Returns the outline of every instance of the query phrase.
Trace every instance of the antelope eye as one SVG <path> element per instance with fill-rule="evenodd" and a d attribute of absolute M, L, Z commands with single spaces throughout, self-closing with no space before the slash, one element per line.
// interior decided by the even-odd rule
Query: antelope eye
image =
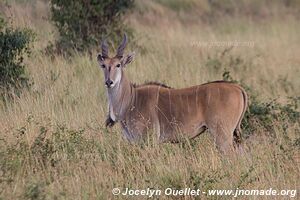
<path fill-rule="evenodd" d="M 97 59 L 99 61 L 103 61 L 104 59 L 101 54 L 98 54 Z"/>
<path fill-rule="evenodd" d="M 102 63 L 101 68 L 105 68 L 105 65 L 103 64 Z"/>
<path fill-rule="evenodd" d="M 115 66 L 119 68 L 119 67 L 122 65 L 118 64 Z"/>

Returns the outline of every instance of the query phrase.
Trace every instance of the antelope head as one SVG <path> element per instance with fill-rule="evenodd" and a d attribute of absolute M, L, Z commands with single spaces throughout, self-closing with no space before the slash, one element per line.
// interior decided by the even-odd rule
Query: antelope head
<path fill-rule="evenodd" d="M 125 33 L 122 41 L 119 47 L 118 47 L 116 55 L 113 57 L 109 57 L 108 52 L 108 46 L 106 40 L 102 41 L 101 48 L 103 53 L 99 54 L 98 54 L 97 58 L 99 65 L 102 69 L 104 73 L 104 78 L 106 87 L 108 88 L 112 88 L 119 84 L 122 78 L 123 72 L 123 68 L 132 61 L 134 56 L 134 52 L 124 56 L 124 52 L 127 42 L 127 37 Z"/>

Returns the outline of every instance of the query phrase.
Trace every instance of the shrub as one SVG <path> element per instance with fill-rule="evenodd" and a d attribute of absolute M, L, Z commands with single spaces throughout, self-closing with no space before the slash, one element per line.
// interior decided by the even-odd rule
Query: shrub
<path fill-rule="evenodd" d="M 242 121 L 243 137 L 246 138 L 250 136 L 259 131 L 262 132 L 262 131 L 270 135 L 275 137 L 275 132 L 274 128 L 278 128 L 278 126 L 274 126 L 280 124 L 281 128 L 285 132 L 290 125 L 300 122 L 300 111 L 298 110 L 300 103 L 300 96 L 289 97 L 287 103 L 283 104 L 278 102 L 277 99 L 273 99 L 266 102 L 261 101 L 257 93 L 251 88 L 242 82 L 237 81 L 231 76 L 229 71 L 225 70 L 223 74 L 223 80 L 238 83 L 244 87 L 248 94 L 248 108 Z"/>
<path fill-rule="evenodd" d="M 243 16 L 250 17 L 254 20 L 262 20 L 269 16 L 275 16 L 280 8 L 280 12 L 283 16 L 286 14 L 299 16 L 299 0 L 272 1 L 271 7 L 270 4 L 271 0 L 262 0 L 242 1 L 222 0 L 224 1 L 212 0 L 207 1 L 209 10 L 208 8 L 203 16 L 209 22 L 216 22 L 225 17 L 245 17 Z"/>
<path fill-rule="evenodd" d="M 205 64 L 208 69 L 212 70 L 212 73 L 220 73 L 223 69 L 222 80 L 236 83 L 242 86 L 246 91 L 248 95 L 248 108 L 242 121 L 242 130 L 243 138 L 247 138 L 255 134 L 263 133 L 274 138 L 276 137 L 275 133 L 277 129 L 281 129 L 286 135 L 288 128 L 289 128 L 296 124 L 299 124 L 300 120 L 300 113 L 299 109 L 300 101 L 300 96 L 288 97 L 286 103 L 281 103 L 276 99 L 271 99 L 267 101 L 262 101 L 259 94 L 252 88 L 245 84 L 243 80 L 246 79 L 247 72 L 254 68 L 253 66 L 254 64 L 252 60 L 244 60 L 242 57 L 229 54 L 230 49 L 232 48 L 228 48 L 223 51 L 217 53 L 213 56 L 209 56 Z M 237 80 L 232 76 L 231 72 L 236 73 L 239 71 L 243 71 L 244 72 L 240 75 L 241 79 Z"/>
<path fill-rule="evenodd" d="M 0 91 L 2 98 L 4 94 L 7 94 L 13 91 L 17 94 L 21 93 L 21 89 L 30 85 L 28 76 L 26 75 L 24 62 L 23 61 L 25 56 L 29 54 L 30 50 L 29 45 L 33 38 L 33 34 L 30 30 L 26 29 L 14 29 L 6 26 L 4 20 L 0 17 Z"/>
<path fill-rule="evenodd" d="M 2 19 L 0 15 L 0 30 L 4 27 L 5 23 L 4 19 L 3 18 Z"/>
<path fill-rule="evenodd" d="M 125 26 L 122 20 L 122 16 L 133 6 L 133 0 L 79 0 L 75 1 L 67 0 L 51 0 L 51 5 L 52 19 L 59 32 L 60 37 L 56 44 L 48 49 L 54 49 L 59 53 L 65 52 L 68 53 L 73 49 L 79 51 L 83 51 L 92 46 L 99 44 L 99 38 L 108 37 L 116 39 L 116 36 L 120 36 L 125 31 L 130 31 Z"/>

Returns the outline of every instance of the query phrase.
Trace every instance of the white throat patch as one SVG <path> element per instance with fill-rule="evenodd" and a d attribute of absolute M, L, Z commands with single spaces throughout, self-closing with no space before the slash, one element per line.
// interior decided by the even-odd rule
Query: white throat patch
<path fill-rule="evenodd" d="M 114 121 L 116 122 L 116 117 L 114 113 L 113 108 L 111 105 L 109 105 L 110 109 L 109 107 L 110 114 L 110 118 Z"/>
<path fill-rule="evenodd" d="M 110 118 L 114 121 L 118 120 L 114 110 L 113 105 L 113 99 L 117 98 L 119 90 L 121 78 L 122 78 L 122 73 L 120 68 L 117 74 L 112 87 L 108 89 L 107 94 L 108 100 L 109 112 Z"/>
<path fill-rule="evenodd" d="M 115 94 L 112 94 L 108 92 L 107 91 L 108 102 L 108 106 L 110 118 L 114 121 L 116 121 L 116 116 L 114 112 L 112 102 L 112 98 L 114 98 L 113 95 Z"/>

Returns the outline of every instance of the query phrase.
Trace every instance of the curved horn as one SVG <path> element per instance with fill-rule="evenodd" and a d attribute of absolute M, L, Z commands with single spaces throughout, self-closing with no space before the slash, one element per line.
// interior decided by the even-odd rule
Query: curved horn
<path fill-rule="evenodd" d="M 120 45 L 117 50 L 117 54 L 116 57 L 122 57 L 124 53 L 124 49 L 125 49 L 127 42 L 127 36 L 124 32 L 124 36 L 122 41 Z"/>
<path fill-rule="evenodd" d="M 108 58 L 108 45 L 106 41 L 107 40 L 103 40 L 101 45 L 102 53 L 102 57 L 104 58 Z"/>

